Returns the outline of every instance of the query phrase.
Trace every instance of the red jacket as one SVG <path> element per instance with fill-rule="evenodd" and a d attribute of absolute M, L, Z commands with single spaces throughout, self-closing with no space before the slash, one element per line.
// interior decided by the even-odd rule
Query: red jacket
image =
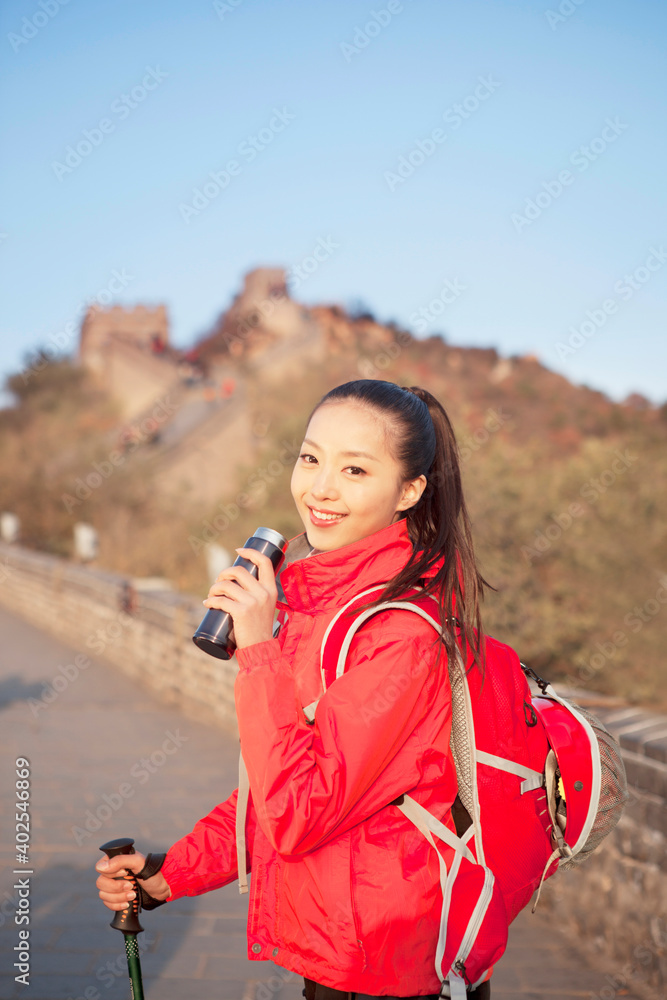
<path fill-rule="evenodd" d="M 458 790 L 449 745 L 451 717 L 446 657 L 431 625 L 407 610 L 382 611 L 369 619 L 352 640 L 346 672 L 322 696 L 312 725 L 301 710 L 322 695 L 318 656 L 325 628 L 337 610 L 360 591 L 393 578 L 406 563 L 412 548 L 404 518 L 361 540 L 285 564 L 279 577 L 285 599 L 277 603 L 284 623 L 277 637 L 239 650 L 235 697 L 241 745 L 251 790 L 246 829 L 247 861 L 251 876 L 248 927 L 248 958 L 273 961 L 311 980 L 346 991 L 404 996 L 439 992 L 440 984 L 434 965 L 442 902 L 437 859 L 432 847 L 391 801 L 406 791 L 454 830 L 449 810 Z M 170 899 L 199 894 L 232 882 L 237 876 L 235 837 L 236 790 L 169 850 L 162 871 L 173 893 Z"/>

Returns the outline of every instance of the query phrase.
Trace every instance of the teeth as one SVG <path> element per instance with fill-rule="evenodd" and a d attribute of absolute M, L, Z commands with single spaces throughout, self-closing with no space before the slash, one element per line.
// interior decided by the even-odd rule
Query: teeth
<path fill-rule="evenodd" d="M 326 520 L 334 520 L 342 518 L 345 515 L 339 514 L 331 514 L 320 512 L 312 508 L 311 509 L 312 513 L 314 514 L 316 518 Z"/>

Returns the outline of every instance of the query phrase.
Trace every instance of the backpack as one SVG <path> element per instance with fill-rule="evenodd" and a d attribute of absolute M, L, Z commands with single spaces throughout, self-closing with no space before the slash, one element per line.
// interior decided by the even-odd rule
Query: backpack
<path fill-rule="evenodd" d="M 506 948 L 509 925 L 538 889 L 534 912 L 543 881 L 561 869 L 584 861 L 617 824 L 628 796 L 624 765 L 617 742 L 592 714 L 560 697 L 553 688 L 521 663 L 513 648 L 487 635 L 484 681 L 478 669 L 468 670 L 474 662 L 471 650 L 465 665 L 459 647 L 460 630 L 457 626 L 456 657 L 448 663 L 452 697 L 452 725 L 450 745 L 458 779 L 457 835 L 406 793 L 393 802 L 438 851 L 443 907 L 434 967 L 443 985 L 441 995 L 458 999 L 483 982 Z M 368 618 L 382 610 L 399 607 L 419 614 L 441 634 L 437 600 L 417 585 L 401 599 L 382 603 L 355 614 L 355 605 L 387 586 L 383 583 L 358 594 L 341 609 L 329 624 L 320 649 L 323 691 L 344 672 L 352 637 Z M 317 701 L 303 709 L 310 722 L 314 719 Z M 450 847 L 445 856 L 436 848 L 434 836 Z M 533 696 L 526 676 L 538 683 L 541 693 Z"/>

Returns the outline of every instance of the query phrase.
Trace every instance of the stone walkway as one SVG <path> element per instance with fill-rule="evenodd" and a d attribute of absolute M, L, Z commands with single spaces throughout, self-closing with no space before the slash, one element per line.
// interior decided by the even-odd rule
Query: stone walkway
<path fill-rule="evenodd" d="M 152 694 L 137 688 L 117 670 L 98 661 L 78 670 L 73 650 L 0 609 L 0 741 L 2 745 L 0 931 L 0 999 L 43 1000 L 126 1000 L 130 995 L 122 936 L 108 927 L 112 915 L 97 897 L 94 868 L 100 843 L 121 836 L 134 836 L 139 851 L 165 850 L 236 787 L 237 743 L 232 736 L 190 720 L 159 703 Z M 146 932 L 139 936 L 146 1000 L 301 1000 L 302 980 L 269 962 L 249 962 L 245 956 L 247 896 L 239 897 L 236 883 L 214 892 L 180 900 L 141 916 Z M 502 998 L 633 998 L 629 992 L 612 987 L 614 968 L 605 973 L 586 966 L 549 924 L 548 912 L 532 916 L 525 911 L 511 927 L 509 949 L 494 973 L 493 998 Z M 30 925 L 31 968 L 29 986 L 14 982 L 18 928 L 14 922 L 16 902 L 14 844 L 14 763 L 17 756 L 29 759 L 31 768 Z M 44 687 L 57 677 L 55 696 L 49 704 L 41 700 Z M 178 747 L 168 755 L 160 749 L 167 738 Z M 101 824 L 94 834 L 86 831 L 86 821 Z"/>

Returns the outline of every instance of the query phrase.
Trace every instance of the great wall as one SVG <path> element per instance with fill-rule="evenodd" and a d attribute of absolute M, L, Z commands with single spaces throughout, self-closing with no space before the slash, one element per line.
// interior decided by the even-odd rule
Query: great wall
<path fill-rule="evenodd" d="M 189 351 L 172 347 L 166 307 L 89 309 L 82 325 L 78 360 L 118 404 L 119 422 L 109 439 L 139 442 L 129 459 L 150 466 L 160 490 L 210 504 L 232 496 L 243 484 L 234 480 L 237 465 L 253 464 L 266 432 L 261 412 L 248 403 L 252 385 L 303 379 L 310 367 L 350 352 L 360 377 L 382 377 L 414 338 L 394 324 L 380 324 L 369 315 L 355 323 L 337 306 L 306 307 L 290 299 L 282 269 L 260 268 L 245 275 L 244 286 L 208 336 Z M 139 579 L 24 548 L 0 543 L 0 604 L 10 613 L 32 623 L 80 653 L 23 705 L 35 727 L 49 701 L 66 694 L 95 657 L 190 720 L 200 720 L 235 734 L 234 662 L 213 661 L 194 646 L 190 638 L 202 615 L 200 600 L 174 591 L 139 589 Z M 573 694 L 604 720 L 622 744 L 631 797 L 620 825 L 585 866 L 566 871 L 547 883 L 540 904 L 566 934 L 614 976 L 614 996 L 626 995 L 622 983 L 641 976 L 642 996 L 664 997 L 667 980 L 667 807 L 667 717 L 580 690 Z M 563 400 L 586 396 L 591 405 L 589 420 L 613 405 L 599 394 L 574 386 L 540 366 L 535 357 L 499 358 L 494 349 L 458 349 L 434 340 L 433 351 L 453 399 L 471 398 L 478 426 L 489 400 L 483 393 L 504 391 L 512 401 L 517 435 L 535 431 L 537 421 L 516 418 L 521 402 L 522 378 L 564 393 Z M 607 1000 L 605 984 L 595 996 Z M 483 387 L 474 399 L 472 385 Z"/>
<path fill-rule="evenodd" d="M 150 461 L 159 488 L 211 503 L 222 495 L 234 493 L 233 471 L 238 461 L 253 462 L 263 430 L 252 424 L 246 403 L 246 381 L 260 376 L 263 381 L 287 381 L 301 376 L 311 362 L 317 364 L 343 348 L 350 341 L 350 333 L 335 307 L 308 309 L 289 298 L 283 269 L 259 268 L 246 274 L 243 289 L 235 298 L 212 334 L 193 349 L 183 352 L 172 347 L 166 306 L 89 308 L 82 323 L 78 360 L 117 402 L 124 422 L 119 434 L 157 445 L 142 452 L 142 461 Z M 392 340 L 389 331 L 378 325 L 373 335 L 377 351 Z M 163 403 L 157 420 L 153 414 L 158 404 Z"/>

